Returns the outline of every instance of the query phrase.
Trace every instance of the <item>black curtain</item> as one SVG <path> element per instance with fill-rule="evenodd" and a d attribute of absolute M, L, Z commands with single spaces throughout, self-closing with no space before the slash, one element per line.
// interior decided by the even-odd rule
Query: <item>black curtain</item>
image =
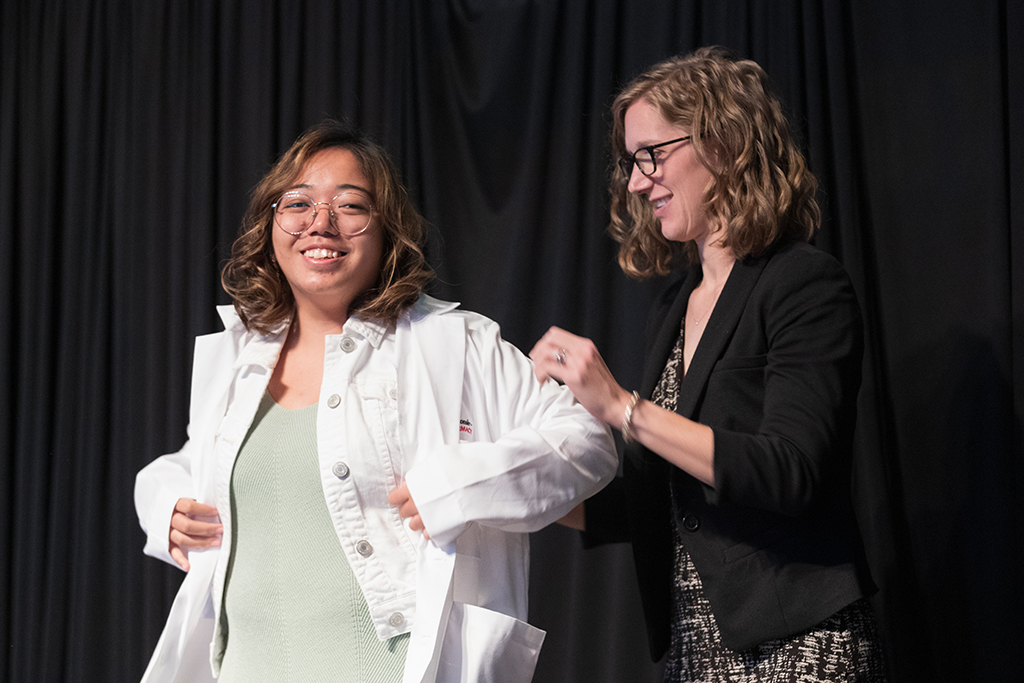
<path fill-rule="evenodd" d="M 440 276 L 432 292 L 499 320 L 507 338 L 526 350 L 553 323 L 594 338 L 624 387 L 638 381 L 646 307 L 661 283 L 627 281 L 614 264 L 615 247 L 606 235 L 609 102 L 619 87 L 655 61 L 702 45 L 721 44 L 761 63 L 772 76 L 821 180 L 827 222 L 816 243 L 842 260 L 855 280 L 868 327 L 855 479 L 859 517 L 880 594 L 875 599 L 894 681 L 989 681 L 1015 678 L 1024 604 L 1017 585 L 1024 559 L 1024 447 L 1024 8 L 1016 2 L 652 0 L 243 1 L 7 0 L 0 11 L 0 468 L 0 678 L 10 681 L 134 681 L 145 668 L 182 573 L 143 555 L 132 502 L 133 475 L 155 456 L 177 449 L 185 438 L 193 337 L 219 328 L 212 307 L 226 301 L 218 277 L 252 185 L 300 131 L 327 115 L 346 118 L 371 132 L 392 151 L 432 228 L 428 253 Z M 628 547 L 583 551 L 574 533 L 555 526 L 532 536 L 531 622 L 549 631 L 535 681 L 656 681 L 659 667 L 649 662 Z"/>

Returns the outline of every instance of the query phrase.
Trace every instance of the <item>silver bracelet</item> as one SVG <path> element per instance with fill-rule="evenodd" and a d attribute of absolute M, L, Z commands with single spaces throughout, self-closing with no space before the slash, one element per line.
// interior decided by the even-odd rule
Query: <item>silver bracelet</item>
<path fill-rule="evenodd" d="M 633 412 L 640 399 L 638 392 L 634 390 L 624 412 L 620 429 L 624 442 L 628 444 L 633 441 L 631 434 L 631 425 Z"/>

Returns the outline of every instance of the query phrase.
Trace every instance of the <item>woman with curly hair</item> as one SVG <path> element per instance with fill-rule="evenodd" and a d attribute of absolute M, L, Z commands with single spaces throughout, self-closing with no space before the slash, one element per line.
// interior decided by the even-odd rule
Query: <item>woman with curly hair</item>
<path fill-rule="evenodd" d="M 384 149 L 338 122 L 326 121 L 302 135 L 256 186 L 221 281 L 235 303 L 219 310 L 227 330 L 197 339 L 188 443 L 178 452 L 160 457 L 138 474 L 135 505 L 148 540 L 144 551 L 187 571 L 144 681 L 349 681 L 353 682 L 531 680 L 543 633 L 527 623 L 528 533 L 559 518 L 614 477 L 617 461 L 609 431 L 582 408 L 567 389 L 537 384 L 528 358 L 501 339 L 497 324 L 422 293 L 432 274 L 420 249 L 425 228 Z"/>
<path fill-rule="evenodd" d="M 882 681 L 885 671 L 868 596 L 874 591 L 851 503 L 852 448 L 863 344 L 860 312 L 852 284 L 838 261 L 807 244 L 821 223 L 814 180 L 762 69 L 754 62 L 735 59 L 716 47 L 659 63 L 626 86 L 613 103 L 612 151 L 618 161 L 612 172 L 610 233 L 620 243 L 619 266 L 635 279 L 681 271 L 652 309 L 648 332 L 648 353 L 642 385 L 632 393 L 617 383 L 591 342 L 554 327 L 532 349 L 537 379 L 560 378 L 595 417 L 619 429 L 628 447 L 623 476 L 564 520 L 583 531 L 587 545 L 631 540 L 653 658 L 668 654 L 665 681 Z"/>

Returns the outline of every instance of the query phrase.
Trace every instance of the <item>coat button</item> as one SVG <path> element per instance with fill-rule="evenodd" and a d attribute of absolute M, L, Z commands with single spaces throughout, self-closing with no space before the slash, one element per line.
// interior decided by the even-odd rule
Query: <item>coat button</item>
<path fill-rule="evenodd" d="M 699 519 L 693 515 L 685 515 L 682 521 L 685 531 L 693 532 L 699 529 L 700 523 Z"/>
<path fill-rule="evenodd" d="M 349 474 L 350 470 L 348 466 L 342 462 L 336 462 L 332 468 L 332 472 L 337 478 L 341 479 L 345 479 Z"/>
<path fill-rule="evenodd" d="M 334 409 L 340 404 L 341 400 L 340 396 L 337 394 L 333 394 L 328 398 L 327 403 L 328 407 Z"/>
<path fill-rule="evenodd" d="M 350 337 L 346 337 L 341 340 L 340 344 L 340 348 L 346 353 L 350 353 L 355 350 L 356 344 L 354 340 Z"/>
<path fill-rule="evenodd" d="M 366 557 L 370 556 L 373 552 L 373 547 L 367 540 L 361 540 L 356 543 L 356 552 L 362 556 Z"/>
<path fill-rule="evenodd" d="M 394 627 L 400 627 L 405 621 L 404 616 L 401 612 L 396 612 L 389 616 L 389 624 Z"/>
<path fill-rule="evenodd" d="M 397 390 L 395 389 L 390 389 L 388 393 L 389 397 L 393 400 L 397 400 Z"/>

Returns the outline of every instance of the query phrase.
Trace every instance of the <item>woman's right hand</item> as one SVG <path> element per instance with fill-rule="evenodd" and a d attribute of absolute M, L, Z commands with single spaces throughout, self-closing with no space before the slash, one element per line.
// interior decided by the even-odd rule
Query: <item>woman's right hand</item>
<path fill-rule="evenodd" d="M 616 427 L 620 425 L 624 410 L 632 395 L 618 384 L 592 341 L 557 327 L 551 327 L 535 345 L 529 355 L 534 362 L 534 373 L 538 380 L 543 382 L 550 378 L 564 383 L 573 393 L 578 401 L 598 420 Z"/>
<path fill-rule="evenodd" d="M 188 553 L 190 549 L 203 549 L 221 546 L 223 526 L 219 521 L 219 513 L 215 507 L 199 503 L 191 498 L 180 498 L 176 503 L 171 519 L 169 535 L 169 551 L 171 556 L 185 571 L 189 571 Z"/>

